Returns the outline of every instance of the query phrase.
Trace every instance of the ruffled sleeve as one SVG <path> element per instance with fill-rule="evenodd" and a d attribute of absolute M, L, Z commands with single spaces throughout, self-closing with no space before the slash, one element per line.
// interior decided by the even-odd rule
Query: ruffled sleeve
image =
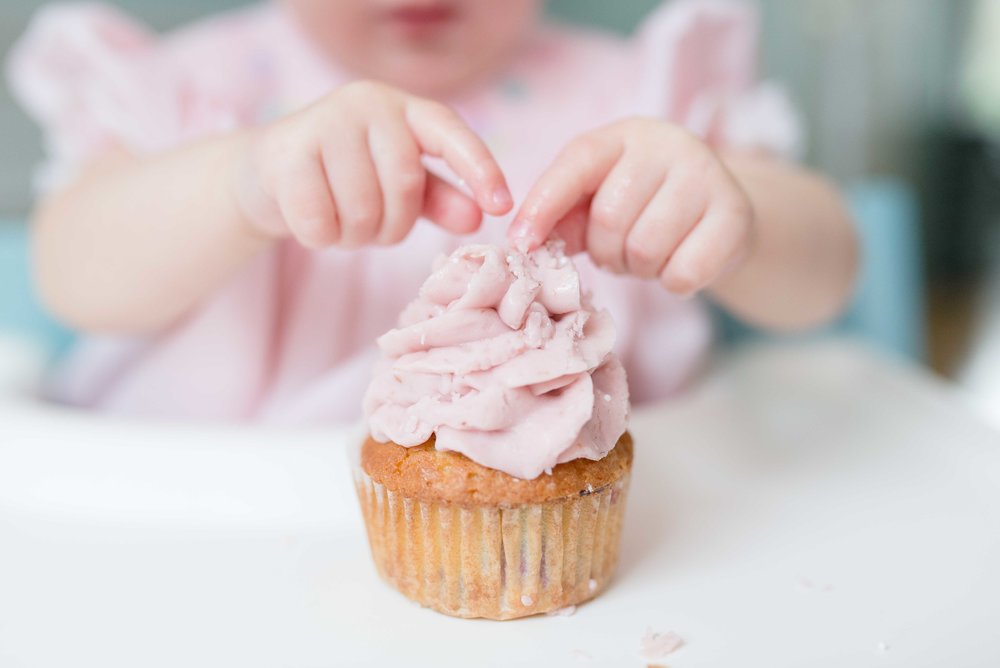
<path fill-rule="evenodd" d="M 666 3 L 650 16 L 640 30 L 637 45 L 641 62 L 639 113 L 671 119 L 720 147 L 766 151 L 786 157 L 798 157 L 803 149 L 803 135 L 800 117 L 783 87 L 773 82 L 757 81 L 758 14 L 750 4 L 733 0 L 675 0 Z"/>
<path fill-rule="evenodd" d="M 43 192 L 66 183 L 90 160 L 113 147 L 139 153 L 165 150 L 197 137 L 242 126 L 251 120 L 254 113 L 245 89 L 211 87 L 190 65 L 190 58 L 177 58 L 178 50 L 113 7 L 90 3 L 47 6 L 38 12 L 24 35 L 13 48 L 6 69 L 14 96 L 43 130 L 47 158 L 36 174 L 36 187 Z M 206 39 L 200 38 L 185 46 L 204 48 Z"/>

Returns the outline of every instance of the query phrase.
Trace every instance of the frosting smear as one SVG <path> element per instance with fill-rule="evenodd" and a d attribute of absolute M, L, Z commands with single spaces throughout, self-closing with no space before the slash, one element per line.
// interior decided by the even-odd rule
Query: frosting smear
<path fill-rule="evenodd" d="M 425 443 L 434 433 L 437 449 L 457 451 L 482 465 L 530 480 L 557 465 L 578 458 L 603 459 L 626 429 L 629 402 L 625 371 L 612 350 L 616 331 L 608 312 L 595 310 L 581 289 L 578 272 L 559 241 L 551 241 L 531 254 L 489 245 L 462 246 L 449 257 L 440 256 L 416 299 L 400 314 L 399 326 L 377 339 L 383 355 L 363 402 L 373 439 L 409 447 Z"/>

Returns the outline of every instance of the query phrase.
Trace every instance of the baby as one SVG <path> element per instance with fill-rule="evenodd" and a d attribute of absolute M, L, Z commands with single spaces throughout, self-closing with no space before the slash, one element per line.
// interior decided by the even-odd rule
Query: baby
<path fill-rule="evenodd" d="M 534 248 L 554 234 L 567 242 L 598 305 L 608 307 L 618 324 L 617 351 L 627 368 L 635 401 L 667 396 L 693 375 L 711 340 L 701 292 L 751 325 L 789 331 L 819 325 L 839 313 L 849 294 L 856 263 L 855 237 L 842 200 L 826 181 L 784 160 L 796 147 L 795 118 L 779 88 L 754 83 L 755 18 L 746 5 L 718 0 L 673 0 L 651 16 L 631 41 L 544 24 L 539 0 L 278 0 L 206 20 L 161 39 L 111 7 L 90 4 L 42 9 L 11 57 L 9 72 L 14 92 L 46 131 L 49 158 L 38 176 L 44 195 L 33 222 L 37 284 L 51 312 L 88 335 L 61 372 L 55 392 L 64 401 L 116 413 L 144 416 L 308 422 L 356 418 L 376 353 L 373 343 L 413 296 L 435 256 L 471 241 Z"/>

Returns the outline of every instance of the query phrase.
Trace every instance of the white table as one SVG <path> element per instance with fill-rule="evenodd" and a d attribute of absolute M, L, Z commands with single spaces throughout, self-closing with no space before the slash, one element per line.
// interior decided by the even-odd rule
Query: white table
<path fill-rule="evenodd" d="M 668 658 L 670 667 L 1000 667 L 1000 437 L 972 419 L 946 386 L 917 371 L 841 341 L 746 350 L 722 361 L 694 391 L 669 405 L 639 412 L 633 420 L 637 459 L 620 570 L 610 590 L 569 617 L 542 617 L 503 623 L 451 619 L 412 605 L 378 580 L 368 556 L 343 449 L 358 431 L 300 432 L 127 424 L 6 400 L 0 401 L 0 665 L 5 668 L 128 667 L 294 668 L 344 666 L 642 666 L 636 651 L 645 628 L 680 633 L 687 645 Z"/>

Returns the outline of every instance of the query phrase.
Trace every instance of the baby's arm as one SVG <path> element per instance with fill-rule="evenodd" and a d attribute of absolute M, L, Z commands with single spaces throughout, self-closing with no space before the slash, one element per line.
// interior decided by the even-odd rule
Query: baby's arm
<path fill-rule="evenodd" d="M 709 292 L 721 305 L 750 323 L 783 330 L 801 329 L 829 322 L 841 312 L 852 293 L 858 262 L 858 250 L 853 223 L 840 194 L 830 183 L 813 173 L 791 164 L 763 156 L 729 154 L 723 156 L 723 162 L 749 197 L 756 222 L 745 260 L 728 273 L 721 275 L 709 288 Z"/>
<path fill-rule="evenodd" d="M 395 243 L 404 238 L 420 215 L 458 233 L 476 230 L 484 211 L 500 215 L 513 204 L 502 173 L 486 147 L 455 113 L 443 106 L 378 84 L 364 82 L 344 86 L 309 108 L 263 128 L 211 139 L 157 156 L 139 157 L 120 152 L 95 161 L 72 185 L 48 197 L 37 210 L 34 223 L 34 251 L 37 282 L 43 300 L 54 314 L 79 329 L 109 332 L 144 332 L 168 325 L 214 291 L 263 248 L 287 236 L 313 248 Z M 474 201 L 429 172 L 421 164 L 421 154 L 440 156 L 472 190 Z"/>
<path fill-rule="evenodd" d="M 41 298 L 55 316 L 78 329 L 107 332 L 136 332 L 158 328 L 179 316 L 270 243 L 269 238 L 250 227 L 235 202 L 229 176 L 248 142 L 245 135 L 234 135 L 207 141 L 155 157 L 143 158 L 122 153 L 106 156 L 93 164 L 71 185 L 45 199 L 37 210 L 33 224 L 35 277 Z"/>
<path fill-rule="evenodd" d="M 766 157 L 719 155 L 699 139 L 676 126 L 656 120 L 629 119 L 583 135 L 569 145 L 531 190 L 510 230 L 511 239 L 532 247 L 554 230 L 568 241 L 573 251 L 586 250 L 600 267 L 660 281 L 668 291 L 687 296 L 705 289 L 726 308 L 755 325 L 784 330 L 800 329 L 826 322 L 839 312 L 850 294 L 857 263 L 856 243 L 850 218 L 837 192 L 822 179 L 804 170 Z"/>

